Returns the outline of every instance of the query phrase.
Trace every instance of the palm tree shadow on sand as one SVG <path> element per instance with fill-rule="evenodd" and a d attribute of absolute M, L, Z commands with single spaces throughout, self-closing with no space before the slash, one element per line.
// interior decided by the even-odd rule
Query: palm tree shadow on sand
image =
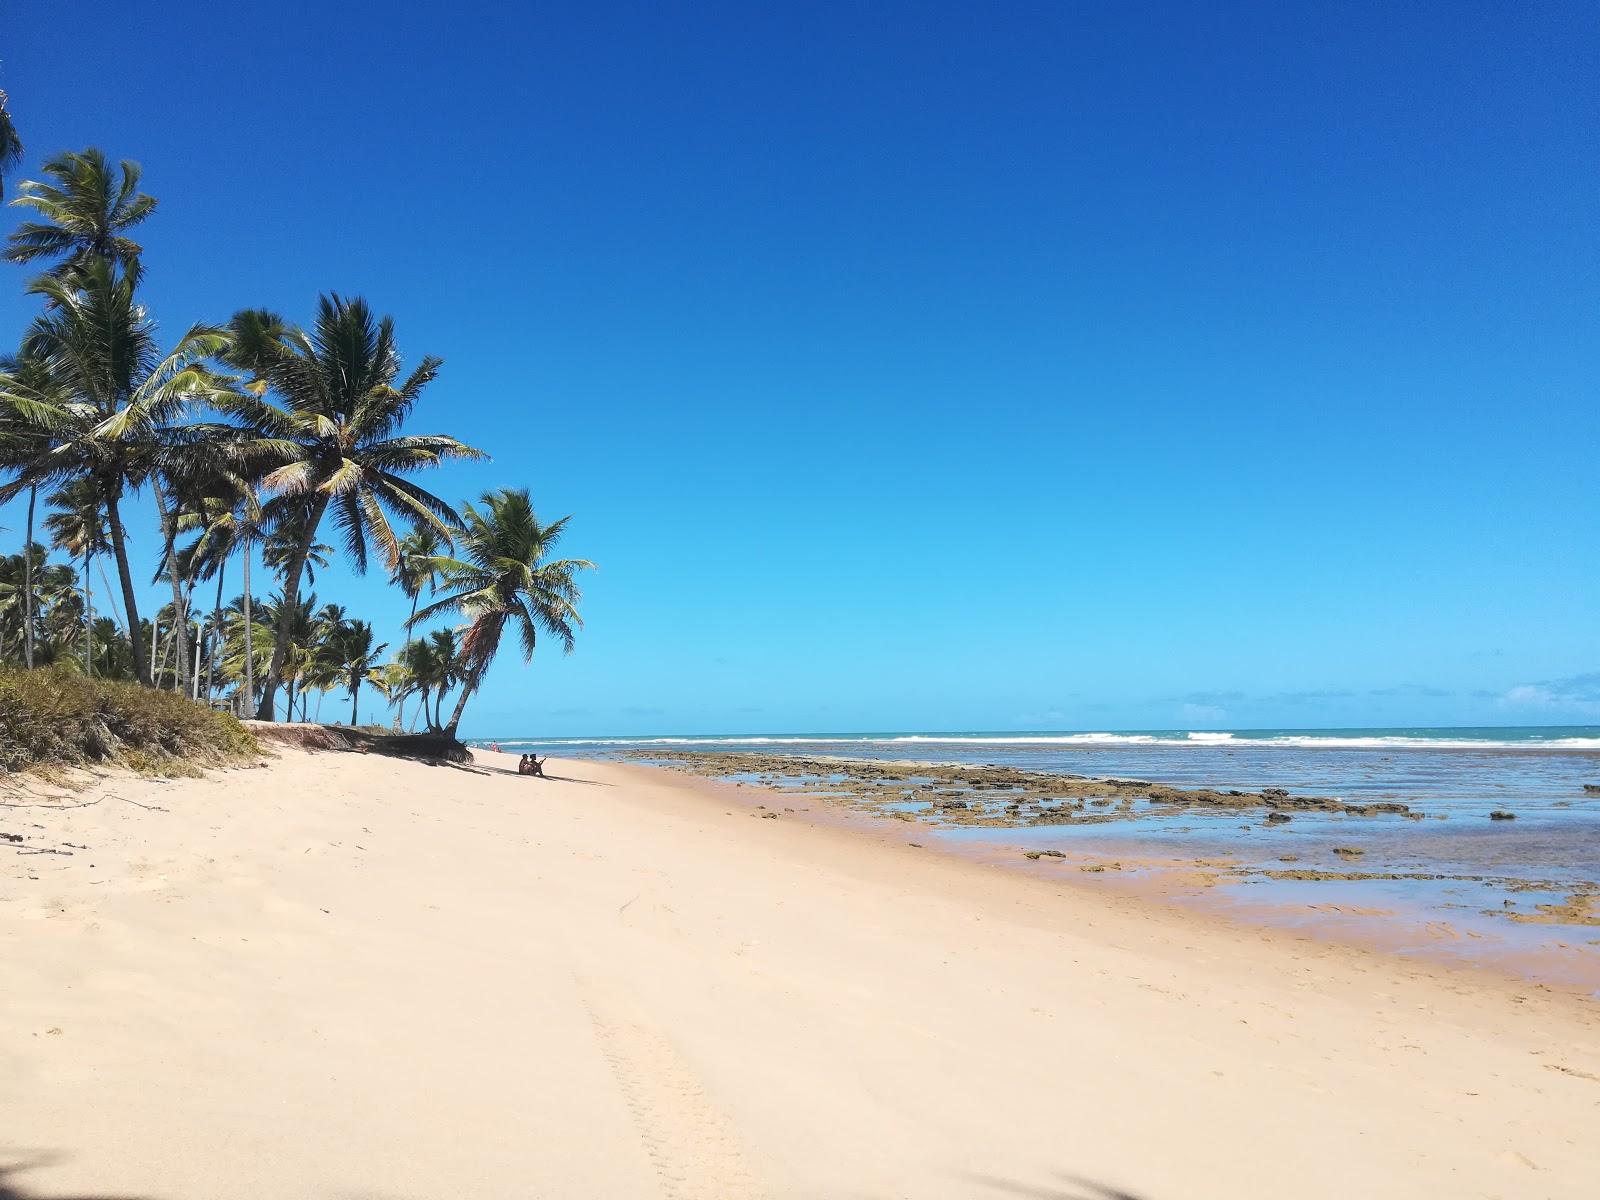
<path fill-rule="evenodd" d="M 1150 1198 L 1110 1187 L 1071 1173 L 1057 1173 L 1057 1183 L 1038 1185 L 987 1174 L 967 1172 L 960 1176 L 976 1188 L 1026 1200 L 1150 1200 Z M 127 1193 L 96 1192 L 67 1195 L 54 1191 L 45 1192 L 26 1189 L 17 1180 L 18 1176 L 61 1163 L 65 1157 L 58 1154 L 40 1154 L 0 1166 L 0 1200 L 155 1200 L 152 1196 Z"/>
<path fill-rule="evenodd" d="M 984 1173 L 964 1172 L 960 1176 L 976 1187 L 1025 1200 L 1152 1200 L 1148 1197 L 1116 1189 L 1072 1173 L 1056 1172 L 1056 1183 L 1042 1185 L 1027 1183 Z"/>
<path fill-rule="evenodd" d="M 65 1155 L 45 1153 L 0 1164 L 0 1200 L 155 1200 L 151 1197 L 124 1193 L 97 1192 L 66 1195 L 55 1191 L 37 1191 L 25 1189 L 18 1181 L 17 1176 L 59 1164 L 65 1159 Z"/>
<path fill-rule="evenodd" d="M 519 772 L 511 768 L 478 764 L 440 763 L 439 765 L 474 774 L 489 775 L 497 774 L 506 776 L 526 778 L 535 784 L 540 780 L 546 780 L 581 784 L 588 786 L 613 787 L 618 785 L 604 781 L 584 779 L 553 774 L 538 776 L 521 776 Z"/>

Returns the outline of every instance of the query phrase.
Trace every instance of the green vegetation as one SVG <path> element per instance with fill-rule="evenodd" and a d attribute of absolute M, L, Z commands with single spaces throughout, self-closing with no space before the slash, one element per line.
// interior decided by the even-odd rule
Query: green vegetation
<path fill-rule="evenodd" d="M 260 751 L 254 738 L 234 716 L 209 710 L 181 696 L 127 682 L 91 678 L 59 667 L 30 670 L 0 666 L 0 769 L 16 771 L 43 764 L 85 765 L 111 762 L 154 773 L 186 773 L 201 765 L 220 765 Z"/>
<path fill-rule="evenodd" d="M 196 324 L 169 342 L 142 300 L 143 249 L 131 234 L 157 211 L 158 200 L 142 192 L 139 165 L 92 149 L 55 155 L 10 200 L 29 214 L 8 236 L 5 260 L 41 273 L 24 286 L 40 305 L 14 356 L 0 360 L 0 503 L 27 499 L 21 551 L 0 558 L 0 659 L 8 708 L 0 718 L 0 764 L 138 755 L 222 754 L 234 729 L 206 706 L 271 720 L 308 721 L 329 690 L 345 693 L 354 725 L 365 690 L 389 703 L 393 725 L 454 736 L 468 698 L 479 689 L 508 631 L 530 658 L 542 638 L 572 651 L 585 560 L 549 558 L 569 519 L 540 523 L 525 488 L 491 491 L 461 511 L 411 478 L 418 472 L 483 454 L 448 434 L 412 431 L 412 415 L 443 363 L 426 355 L 406 369 L 392 318 L 377 315 L 364 299 L 324 294 L 307 330 L 265 309 L 242 308 L 226 321 Z M 410 618 L 393 638 L 308 590 L 337 551 L 360 574 L 376 556 L 410 605 Z M 124 512 L 135 494 L 154 497 L 159 561 L 152 579 L 137 579 Z M 22 148 L 0 93 L 0 178 L 21 160 Z M 251 590 L 260 571 L 276 588 L 264 597 Z M 43 714 L 69 714 L 56 736 Z M 457 627 L 421 628 L 445 616 L 459 618 Z M 172 723 L 167 741 L 154 730 L 162 719 Z"/>
<path fill-rule="evenodd" d="M 4 178 L 9 171 L 21 162 L 24 149 L 8 109 L 8 97 L 4 91 L 0 91 L 0 199 L 4 194 Z"/>
<path fill-rule="evenodd" d="M 563 534 L 568 518 L 542 525 L 536 517 L 527 490 L 504 489 L 482 495 L 479 508 L 464 506 L 465 523 L 460 535 L 462 558 L 440 557 L 430 561 L 447 589 L 454 591 L 414 615 L 411 623 L 444 613 L 455 613 L 467 618 L 460 653 L 461 692 L 445 732 L 455 734 L 467 700 L 478 687 L 508 627 L 518 636 L 525 658 L 532 659 L 540 632 L 558 639 L 570 654 L 576 630 L 582 623 L 576 606 L 580 596 L 575 574 L 594 565 L 583 559 L 547 559 Z"/>

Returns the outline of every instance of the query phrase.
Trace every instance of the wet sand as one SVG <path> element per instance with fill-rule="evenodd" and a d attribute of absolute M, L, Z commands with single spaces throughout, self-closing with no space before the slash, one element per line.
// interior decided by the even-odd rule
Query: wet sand
<path fill-rule="evenodd" d="M 0 821 L 31 854 L 0 848 L 0 1195 L 19 1197 L 853 1197 L 1249 1198 L 1593 1195 L 1600 1088 L 1600 1008 L 1563 992 L 1305 940 L 1123 896 L 1055 858 L 993 865 L 929 851 L 924 825 L 846 811 L 825 802 L 610 763 L 552 762 L 546 782 L 514 776 L 514 756 L 478 754 L 483 772 L 287 749 L 268 767 L 169 783 L 107 778 L 67 801 L 8 792 Z"/>
<path fill-rule="evenodd" d="M 1600 996 L 1600 811 L 1532 812 L 1522 821 L 1369 797 L 1353 800 L 1280 788 L 1176 787 L 1164 782 L 1027 770 L 1005 765 L 849 758 L 774 752 L 651 749 L 627 751 L 627 758 L 702 777 L 817 798 L 839 811 L 923 825 L 932 844 L 989 862 L 1029 862 L 1100 875 L 1107 886 L 1332 940 L 1498 970 L 1529 981 L 1559 984 Z"/>

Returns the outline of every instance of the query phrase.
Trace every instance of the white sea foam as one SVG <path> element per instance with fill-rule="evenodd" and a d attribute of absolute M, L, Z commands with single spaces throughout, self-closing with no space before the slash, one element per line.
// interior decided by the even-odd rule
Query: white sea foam
<path fill-rule="evenodd" d="M 1217 747 L 1236 749 L 1291 749 L 1600 752 L 1600 737 L 1563 737 L 1508 739 L 1451 737 L 1444 731 L 1432 736 L 1351 733 L 1281 734 L 1254 735 L 1223 731 L 1190 731 L 1159 734 L 1096 732 L 1056 734 L 934 734 L 690 736 L 528 739 L 502 740 L 504 746 L 637 747 L 817 746 L 840 747 L 863 746 L 992 746 L 1084 748 L 1153 747 L 1195 750 Z"/>

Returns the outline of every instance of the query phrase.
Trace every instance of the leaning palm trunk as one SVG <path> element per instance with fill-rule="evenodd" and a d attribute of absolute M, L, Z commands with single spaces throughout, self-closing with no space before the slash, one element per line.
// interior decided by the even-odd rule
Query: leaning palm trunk
<path fill-rule="evenodd" d="M 274 720 L 276 693 L 282 682 L 282 672 L 288 656 L 300 582 L 317 529 L 328 502 L 327 495 L 319 495 L 308 514 L 301 537 L 286 568 L 273 654 L 258 710 L 258 719 Z"/>
<path fill-rule="evenodd" d="M 479 682 L 479 672 L 473 672 L 462 682 L 462 689 L 445 732 L 451 737 L 455 737 L 467 701 L 476 689 Z"/>
<path fill-rule="evenodd" d="M 460 694 L 445 732 L 451 737 L 455 737 L 467 701 L 479 685 L 488 665 L 494 658 L 504 630 L 505 617 L 498 615 L 482 620 L 469 629 L 462 652 L 470 665 L 463 674 Z"/>
<path fill-rule="evenodd" d="M 131 629 L 135 633 L 131 638 L 136 680 L 146 686 L 152 686 L 150 663 L 154 656 L 154 629 L 156 622 L 152 622 L 152 649 L 150 657 L 146 657 L 142 643 L 137 634 L 139 623 L 137 601 L 127 554 L 125 530 L 121 519 L 116 485 L 104 492 L 107 518 L 123 596 L 124 609 Z"/>
<path fill-rule="evenodd" d="M 27 511 L 27 525 L 24 546 L 24 616 L 25 638 L 25 662 L 30 671 L 34 665 L 34 630 L 32 553 L 35 510 L 38 489 L 36 485 L 29 488 L 29 499 Z"/>

